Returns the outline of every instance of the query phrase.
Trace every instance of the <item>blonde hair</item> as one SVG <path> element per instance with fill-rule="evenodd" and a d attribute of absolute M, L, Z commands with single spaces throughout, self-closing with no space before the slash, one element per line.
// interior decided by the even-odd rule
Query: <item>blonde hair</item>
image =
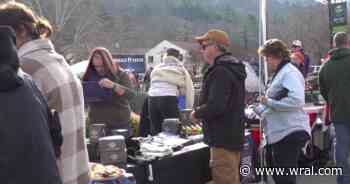
<path fill-rule="evenodd" d="M 47 38 L 50 37 L 53 32 L 53 28 L 49 21 L 44 17 L 38 17 L 38 21 L 37 28 L 41 37 L 43 38 Z"/>

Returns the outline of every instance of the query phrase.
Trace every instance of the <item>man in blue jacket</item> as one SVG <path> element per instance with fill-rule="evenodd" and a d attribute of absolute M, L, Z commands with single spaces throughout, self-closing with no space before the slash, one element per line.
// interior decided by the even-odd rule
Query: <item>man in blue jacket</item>
<path fill-rule="evenodd" d="M 196 121 L 200 120 L 203 121 L 204 140 L 211 147 L 211 163 L 213 180 L 217 184 L 239 184 L 239 173 L 240 151 L 243 144 L 244 132 L 244 124 L 243 120 L 244 114 L 245 84 L 244 86 L 246 76 L 245 67 L 242 63 L 232 56 L 228 51 L 230 44 L 230 38 L 224 31 L 218 30 L 210 30 L 205 34 L 195 38 L 202 47 L 202 53 L 206 61 L 209 66 L 204 75 L 202 88 L 200 96 L 199 105 L 192 113 L 191 118 Z"/>

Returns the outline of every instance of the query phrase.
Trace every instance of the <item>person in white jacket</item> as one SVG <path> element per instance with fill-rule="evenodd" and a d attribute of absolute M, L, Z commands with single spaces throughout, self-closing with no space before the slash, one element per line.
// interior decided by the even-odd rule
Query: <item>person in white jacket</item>
<path fill-rule="evenodd" d="M 179 61 L 180 54 L 178 50 L 171 48 L 167 49 L 167 55 L 163 58 L 163 62 L 155 67 L 151 74 L 151 79 L 150 88 L 148 92 L 149 98 L 149 111 L 151 122 L 151 134 L 156 135 L 162 131 L 162 124 L 164 119 L 173 118 L 179 118 L 178 96 L 182 95 L 185 96 L 186 104 L 186 108 L 192 109 L 194 101 L 194 90 L 193 83 L 191 77 L 189 73 L 185 68 L 180 60 Z"/>

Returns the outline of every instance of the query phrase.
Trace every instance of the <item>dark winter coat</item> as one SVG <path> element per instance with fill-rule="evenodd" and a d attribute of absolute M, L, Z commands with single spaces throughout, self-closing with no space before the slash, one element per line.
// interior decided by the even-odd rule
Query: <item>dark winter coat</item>
<path fill-rule="evenodd" d="M 210 66 L 204 75 L 202 91 L 201 92 L 199 106 L 195 111 L 196 118 L 203 119 L 204 140 L 210 147 L 218 147 L 234 151 L 238 151 L 242 148 L 244 133 L 244 115 L 245 83 L 246 74 L 244 65 L 233 57 L 232 55 L 227 53 L 220 56 L 215 59 L 214 64 Z"/>
<path fill-rule="evenodd" d="M 350 49 L 346 48 L 339 48 L 331 51 L 331 56 L 330 60 L 325 63 L 321 68 L 319 75 L 320 92 L 330 106 L 331 114 L 331 121 L 337 123 L 350 123 L 350 98 L 349 94 L 350 90 L 350 82 L 349 84 L 350 76 Z"/>
<path fill-rule="evenodd" d="M 18 74 L 19 63 L 15 43 L 15 33 L 9 28 L 0 27 L 0 103 L 0 120 L 1 124 L 0 131 L 0 173 L 1 183 L 12 184 L 34 183 L 37 184 L 61 184 L 56 163 L 56 158 L 54 152 L 48 127 L 48 108 L 45 101 L 31 79 L 23 73 Z"/>

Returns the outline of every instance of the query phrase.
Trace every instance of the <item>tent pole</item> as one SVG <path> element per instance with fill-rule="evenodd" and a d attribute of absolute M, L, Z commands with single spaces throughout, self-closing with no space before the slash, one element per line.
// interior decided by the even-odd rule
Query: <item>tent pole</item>
<path fill-rule="evenodd" d="M 258 0 L 258 4 L 259 24 L 259 46 L 262 46 L 267 39 L 267 17 L 266 0 Z M 266 86 L 268 79 L 268 73 L 267 66 L 262 56 L 259 56 L 259 79 L 260 81 L 264 80 L 264 82 L 265 86 Z M 264 166 L 264 150 L 262 146 L 263 142 L 263 139 L 262 120 L 260 119 L 259 127 L 260 135 L 260 146 L 259 151 L 260 167 L 263 168 Z M 263 94 L 264 87 L 261 84 L 261 82 L 259 82 L 259 96 L 260 98 Z M 260 179 L 260 184 L 264 184 L 265 183 L 263 174 Z M 262 74 L 263 75 L 265 76 L 263 78 Z"/>

